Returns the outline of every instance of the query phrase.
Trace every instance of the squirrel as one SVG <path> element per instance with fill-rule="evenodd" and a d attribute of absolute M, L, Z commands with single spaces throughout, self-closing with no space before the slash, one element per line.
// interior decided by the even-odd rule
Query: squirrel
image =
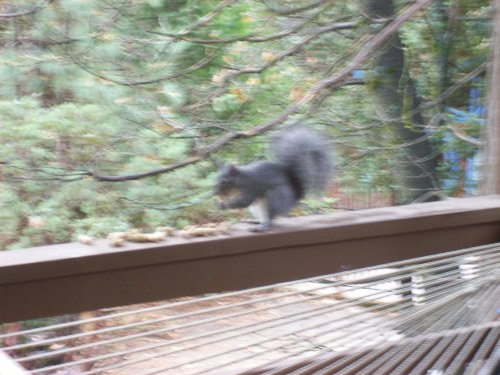
<path fill-rule="evenodd" d="M 289 213 L 308 192 L 322 192 L 327 186 L 333 170 L 333 165 L 328 143 L 323 137 L 302 126 L 297 126 L 283 129 L 271 140 L 271 149 L 276 161 L 258 161 L 245 165 L 238 166 L 233 164 L 225 165 L 220 168 L 215 188 L 215 194 L 221 199 L 220 208 L 225 209 L 244 208 L 249 207 L 251 213 L 259 222 L 259 226 L 250 230 L 256 232 L 264 232 L 270 229 L 272 221 L 276 216 L 283 216 Z"/>

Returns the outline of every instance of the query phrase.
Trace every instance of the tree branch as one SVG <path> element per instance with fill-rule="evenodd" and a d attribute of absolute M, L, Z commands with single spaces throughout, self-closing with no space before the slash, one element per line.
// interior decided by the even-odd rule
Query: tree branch
<path fill-rule="evenodd" d="M 127 86 L 135 86 L 152 84 L 164 81 L 173 79 L 193 72 L 197 70 L 202 68 L 212 61 L 216 56 L 215 52 L 209 52 L 205 57 L 192 65 L 183 70 L 179 72 L 167 75 L 162 77 L 145 80 L 139 80 L 123 81 L 114 79 L 103 75 L 93 71 L 77 60 L 71 59 L 72 62 L 81 69 L 90 74 L 96 77 L 101 79 L 118 85 Z"/>
<path fill-rule="evenodd" d="M 45 2 L 35 6 L 33 8 L 23 11 L 19 11 L 17 12 L 4 14 L 0 13 L 0 18 L 12 18 L 19 17 L 35 13 L 39 11 L 55 1 L 56 0 L 47 0 Z"/>
<path fill-rule="evenodd" d="M 405 9 L 401 14 L 369 40 L 359 52 L 355 54 L 348 65 L 336 73 L 318 82 L 305 93 L 300 99 L 281 114 L 278 118 L 284 118 L 281 122 L 288 118 L 292 113 L 298 112 L 300 108 L 314 100 L 323 90 L 335 88 L 337 86 L 350 76 L 352 72 L 368 60 L 369 57 L 375 52 L 398 31 L 402 24 L 410 18 L 417 12 L 432 2 L 434 0 L 417 0 L 414 4 Z M 273 120 L 255 129 L 257 133 L 265 132 L 276 125 L 276 120 Z"/>
<path fill-rule="evenodd" d="M 169 37 L 175 40 L 181 40 L 198 44 L 227 44 L 241 41 L 245 41 L 253 43 L 259 43 L 272 41 L 281 39 L 298 32 L 324 12 L 324 7 L 312 15 L 308 17 L 302 22 L 288 29 L 270 36 L 257 36 L 257 31 L 243 36 L 226 39 L 219 39 L 215 38 L 211 39 L 197 39 L 180 34 L 176 34 L 154 31 L 147 31 L 150 33 Z M 339 19 L 333 23 L 343 25 L 336 30 L 342 30 L 354 28 L 358 22 L 345 22 L 341 23 Z M 346 17 L 342 18 L 346 20 Z"/>
<path fill-rule="evenodd" d="M 268 0 L 262 0 L 262 2 L 266 7 L 268 10 L 279 15 L 285 16 L 290 15 L 297 13 L 298 13 L 312 9 L 318 6 L 332 0 L 319 0 L 313 1 L 310 3 L 296 8 L 290 7 L 277 8 L 277 7 L 270 5 Z"/>
<path fill-rule="evenodd" d="M 199 27 L 203 26 L 209 22 L 219 14 L 227 7 L 236 2 L 236 0 L 222 0 L 213 10 L 202 17 L 185 29 L 179 32 L 178 35 L 186 35 L 192 32 Z"/>
<path fill-rule="evenodd" d="M 467 143 L 471 144 L 475 146 L 483 146 L 485 142 L 482 142 L 476 138 L 468 136 L 467 135 L 463 133 L 463 131 L 448 123 L 447 127 L 452 131 L 454 136 L 463 141 Z"/>
<path fill-rule="evenodd" d="M 86 176 L 91 176 L 97 180 L 102 181 L 126 181 L 139 179 L 154 176 L 172 171 L 204 160 L 213 153 L 219 150 L 229 143 L 240 138 L 250 138 L 264 133 L 287 120 L 291 115 L 300 111 L 300 109 L 314 100 L 326 89 L 333 89 L 337 87 L 350 76 L 353 71 L 368 60 L 371 55 L 380 49 L 384 43 L 390 39 L 398 30 L 404 22 L 405 22 L 417 12 L 432 2 L 434 0 L 418 0 L 403 11 L 390 23 L 370 39 L 361 50 L 354 55 L 350 63 L 338 72 L 318 82 L 312 87 L 298 100 L 287 108 L 280 114 L 274 118 L 260 125 L 248 130 L 228 133 L 219 139 L 202 149 L 194 156 L 188 158 L 183 161 L 161 168 L 147 172 L 132 175 L 114 176 L 107 176 L 99 174 L 95 172 L 88 172 Z M 303 46 L 293 48 L 299 49 Z"/>
<path fill-rule="evenodd" d="M 200 102 L 188 105 L 181 110 L 184 112 L 188 112 L 207 104 L 215 97 L 221 94 L 225 90 L 225 86 L 232 80 L 238 76 L 244 74 L 259 74 L 272 67 L 289 56 L 295 55 L 306 46 L 313 41 L 324 34 L 330 32 L 347 28 L 352 28 L 354 23 L 352 22 L 346 22 L 342 23 L 334 24 L 320 29 L 314 33 L 306 37 L 287 50 L 278 55 L 273 59 L 262 66 L 243 68 L 235 68 L 234 71 L 224 75 L 219 87 L 212 92 L 205 96 L 205 98 Z"/>

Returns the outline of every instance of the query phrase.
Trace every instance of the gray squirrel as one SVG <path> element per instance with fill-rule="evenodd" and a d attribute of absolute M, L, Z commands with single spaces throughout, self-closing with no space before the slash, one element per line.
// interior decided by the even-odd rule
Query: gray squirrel
<path fill-rule="evenodd" d="M 270 229 L 273 218 L 288 214 L 308 192 L 322 192 L 327 186 L 332 173 L 333 167 L 329 144 L 325 139 L 309 129 L 302 126 L 286 128 L 273 137 L 270 147 L 276 161 L 258 161 L 245 165 L 237 166 L 233 164 L 221 166 L 215 188 L 215 194 L 221 199 L 220 208 L 225 209 L 244 208 L 249 207 L 251 214 L 259 221 L 259 225 L 251 231 L 262 232 Z"/>

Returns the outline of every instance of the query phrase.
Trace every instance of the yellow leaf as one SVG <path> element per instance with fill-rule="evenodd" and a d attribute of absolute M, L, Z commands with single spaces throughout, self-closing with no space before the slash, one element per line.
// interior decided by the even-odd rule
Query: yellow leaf
<path fill-rule="evenodd" d="M 132 99 L 131 97 L 121 97 L 123 98 L 118 98 L 114 100 L 114 103 L 119 105 L 131 103 Z"/>
<path fill-rule="evenodd" d="M 266 77 L 265 76 L 265 81 L 268 82 L 272 82 L 281 78 L 281 74 L 279 73 L 274 73 L 270 75 Z"/>
<path fill-rule="evenodd" d="M 235 54 L 241 54 L 245 52 L 246 50 L 246 45 L 242 42 L 236 42 L 231 48 L 230 53 Z"/>
<path fill-rule="evenodd" d="M 253 77 L 251 78 L 249 78 L 246 82 L 247 85 L 250 86 L 254 86 L 260 84 L 260 82 L 261 82 L 259 78 Z"/>
<path fill-rule="evenodd" d="M 317 81 L 317 79 L 316 78 L 312 76 L 307 76 L 309 77 L 305 77 L 305 83 L 309 85 L 312 85 L 316 83 Z"/>
<path fill-rule="evenodd" d="M 302 90 L 296 87 L 295 87 L 290 90 L 289 98 L 291 101 L 295 101 L 299 99 L 302 95 L 303 94 Z"/>
<path fill-rule="evenodd" d="M 109 33 L 104 33 L 97 36 L 97 39 L 101 41 L 113 41 L 115 38 L 115 34 Z"/>
<path fill-rule="evenodd" d="M 244 92 L 242 89 L 238 88 L 232 88 L 231 90 L 230 88 L 230 93 L 236 96 L 237 101 L 241 104 L 247 101 L 248 100 L 246 96 L 245 97 Z"/>
<path fill-rule="evenodd" d="M 155 63 L 151 63 L 147 64 L 148 67 L 153 69 L 157 69 L 166 67 L 167 65 L 167 63 L 163 62 L 159 62 Z"/>
<path fill-rule="evenodd" d="M 265 61 L 266 62 L 270 62 L 274 61 L 277 57 L 276 54 L 275 54 L 271 52 L 262 52 L 261 55 L 261 59 Z"/>
<path fill-rule="evenodd" d="M 248 99 L 248 98 L 243 95 L 238 95 L 237 97 L 237 101 L 241 104 L 245 103 Z"/>
<path fill-rule="evenodd" d="M 176 131 L 176 128 L 170 124 L 166 123 L 159 122 L 152 125 L 153 129 L 156 131 L 164 133 L 171 133 Z"/>
<path fill-rule="evenodd" d="M 319 59 L 315 57 L 307 57 L 306 60 L 307 63 L 313 65 L 317 64 L 319 61 Z"/>
<path fill-rule="evenodd" d="M 98 80 L 101 84 L 106 85 L 114 85 L 114 83 L 102 78 L 98 78 Z M 94 84 L 93 82 L 92 84 Z"/>
<path fill-rule="evenodd" d="M 212 76 L 211 81 L 214 83 L 219 84 L 224 82 L 225 78 L 228 74 L 229 73 L 228 70 L 222 70 Z"/>
<path fill-rule="evenodd" d="M 157 110 L 160 114 L 165 115 L 171 114 L 172 112 L 171 108 L 168 106 L 157 106 Z"/>

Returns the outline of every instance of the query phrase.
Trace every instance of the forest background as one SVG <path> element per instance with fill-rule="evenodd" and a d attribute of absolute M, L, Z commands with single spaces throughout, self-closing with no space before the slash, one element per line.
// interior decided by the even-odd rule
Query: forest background
<path fill-rule="evenodd" d="M 260 0 L 176 1 L 162 0 L 0 0 L 0 248 L 11 249 L 71 241 L 79 234 L 99 236 L 133 227 L 149 230 L 161 225 L 181 226 L 235 218 L 234 214 L 219 211 L 212 193 L 217 160 L 244 163 L 267 157 L 267 141 L 271 132 L 288 124 L 303 123 L 327 135 L 331 141 L 337 162 L 336 185 L 358 191 L 383 190 L 392 193 L 395 205 L 474 193 L 485 109 L 487 63 L 491 45 L 491 2 L 484 0 L 337 0 L 277 1 Z M 330 200 L 302 205 L 302 213 L 319 212 L 333 207 Z"/>

